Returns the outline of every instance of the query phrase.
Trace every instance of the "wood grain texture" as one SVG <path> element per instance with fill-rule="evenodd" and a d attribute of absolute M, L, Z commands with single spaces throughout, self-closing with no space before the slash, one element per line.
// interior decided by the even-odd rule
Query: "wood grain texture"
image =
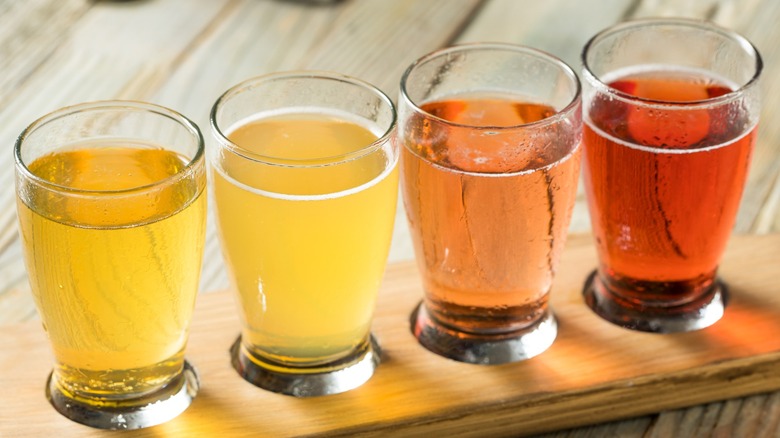
<path fill-rule="evenodd" d="M 780 2 L 768 0 L 759 3 L 751 20 L 743 20 L 740 24 L 738 30 L 744 33 L 758 48 L 762 54 L 764 62 L 763 78 L 761 85 L 763 90 L 761 119 L 756 149 L 745 195 L 738 218 L 737 230 L 758 233 L 768 233 L 780 230 L 780 127 L 777 122 L 780 111 L 780 84 L 777 80 L 780 75 L 780 30 Z"/>
<path fill-rule="evenodd" d="M 578 236 L 569 241 L 553 291 L 552 303 L 560 323 L 559 338 L 547 352 L 529 361 L 492 367 L 459 363 L 431 354 L 418 345 L 409 330 L 408 316 L 422 295 L 416 266 L 410 262 L 391 265 L 384 280 L 373 330 L 384 348 L 383 363 L 374 377 L 361 388 L 343 394 L 312 399 L 299 399 L 262 391 L 243 381 L 229 365 L 228 349 L 239 329 L 232 298 L 226 292 L 201 295 L 195 314 L 187 355 L 200 371 L 202 388 L 193 406 L 171 423 L 126 435 L 137 436 L 291 436 L 295 435 L 408 436 L 518 436 L 634 416 L 641 414 L 780 389 L 780 290 L 771 271 L 780 256 L 780 235 L 736 237 L 729 248 L 721 272 L 733 291 L 726 316 L 712 327 L 693 333 L 662 335 L 629 331 L 603 322 L 583 305 L 580 291 L 584 279 L 595 263 L 595 252 L 588 236 Z M 0 333 L 0 388 L 0 433 L 16 436 L 39 436 L 49 430 L 57 430 L 59 436 L 101 436 L 100 432 L 69 422 L 54 412 L 43 396 L 43 384 L 52 362 L 43 331 L 33 323 L 4 327 Z M 742 436 L 780 432 L 772 417 L 765 421 L 720 412 L 718 421 L 705 426 L 709 431 L 724 430 Z M 682 413 L 656 420 L 652 434 L 667 437 L 679 430 Z M 771 395 L 747 400 L 749 410 L 726 404 L 733 412 L 761 412 Z M 703 427 L 694 419 L 689 419 L 690 427 Z"/>

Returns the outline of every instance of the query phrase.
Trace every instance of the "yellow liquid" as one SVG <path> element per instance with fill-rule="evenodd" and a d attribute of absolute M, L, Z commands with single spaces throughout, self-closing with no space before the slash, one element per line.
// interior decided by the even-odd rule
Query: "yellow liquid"
<path fill-rule="evenodd" d="M 179 172 L 186 165 L 180 157 L 169 151 L 118 146 L 114 147 L 69 149 L 41 157 L 29 165 L 30 172 L 50 182 L 75 189 L 102 191 L 89 197 L 62 194 L 31 186 L 17 203 L 28 271 L 34 296 L 58 363 L 55 376 L 62 390 L 75 397 L 117 399 L 153 391 L 177 375 L 183 367 L 183 352 L 198 286 L 205 230 L 206 198 L 202 193 L 205 184 L 202 172 L 148 191 L 145 195 L 123 196 L 109 192 L 152 184 Z"/>
<path fill-rule="evenodd" d="M 397 196 L 397 155 L 386 145 L 382 149 L 344 164 L 305 168 L 274 166 L 251 161 L 226 152 L 218 161 L 213 181 L 223 249 L 241 305 L 244 325 L 243 342 L 253 355 L 285 365 L 310 365 L 326 363 L 347 355 L 367 340 L 378 288 L 382 277 L 391 239 Z M 333 156 L 356 151 L 373 142 L 378 137 L 362 126 L 326 115 L 300 114 L 262 118 L 243 124 L 228 135 L 232 142 L 256 154 L 298 160 L 298 164 L 333 162 Z"/>

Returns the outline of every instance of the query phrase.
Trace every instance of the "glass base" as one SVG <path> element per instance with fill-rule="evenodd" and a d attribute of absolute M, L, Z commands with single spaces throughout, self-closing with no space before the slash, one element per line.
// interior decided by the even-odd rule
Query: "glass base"
<path fill-rule="evenodd" d="M 182 372 L 163 388 L 153 393 L 144 396 L 136 400 L 127 400 L 127 406 L 117 407 L 98 407 L 66 396 L 58 387 L 52 373 L 49 377 L 46 387 L 46 397 L 59 413 L 73 421 L 99 429 L 118 430 L 140 429 L 161 424 L 178 416 L 191 404 L 199 389 L 199 383 L 196 370 L 185 360 Z"/>
<path fill-rule="evenodd" d="M 649 306 L 639 307 L 632 306 L 607 289 L 595 270 L 587 279 L 583 289 L 583 293 L 586 304 L 600 317 L 612 323 L 625 328 L 640 331 L 659 333 L 671 333 L 692 331 L 705 328 L 715 323 L 723 316 L 727 300 L 728 291 L 726 285 L 719 280 L 715 281 L 713 286 L 704 294 L 695 300 L 679 306 Z"/>
<path fill-rule="evenodd" d="M 297 397 L 313 397 L 341 393 L 359 387 L 370 379 L 380 362 L 381 350 L 375 338 L 371 335 L 367 343 L 352 354 L 333 363 L 323 364 L 316 367 L 286 367 L 277 363 L 267 363 L 247 351 L 242 345 L 240 335 L 231 348 L 231 354 L 233 367 L 244 379 L 258 387 L 274 392 Z"/>
<path fill-rule="evenodd" d="M 549 307 L 537 322 L 524 329 L 501 335 L 478 335 L 459 332 L 439 325 L 429 315 L 424 305 L 420 304 L 411 316 L 412 332 L 421 345 L 432 352 L 457 361 L 475 364 L 488 365 L 495 365 L 525 360 L 538 355 L 546 350 L 551 346 L 557 335 L 557 321 Z"/>

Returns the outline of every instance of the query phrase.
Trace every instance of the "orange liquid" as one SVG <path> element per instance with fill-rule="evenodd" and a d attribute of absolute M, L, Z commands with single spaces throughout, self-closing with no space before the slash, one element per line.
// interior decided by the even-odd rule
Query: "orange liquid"
<path fill-rule="evenodd" d="M 719 261 L 734 223 L 745 181 L 756 133 L 755 126 L 749 126 L 744 111 L 726 108 L 663 111 L 632 107 L 625 103 L 596 98 L 589 110 L 590 120 L 584 131 L 586 154 L 585 178 L 594 232 L 600 257 L 602 278 L 609 288 L 634 302 L 651 300 L 687 302 L 712 284 Z M 723 84 L 689 72 L 657 71 L 622 78 L 610 85 L 624 92 L 648 99 L 682 103 L 716 97 L 731 91 Z"/>
<path fill-rule="evenodd" d="M 519 129 L 494 130 L 490 127 L 507 127 L 537 121 L 555 113 L 551 107 L 506 100 L 473 99 L 440 101 L 427 104 L 421 107 L 429 113 L 452 122 L 487 127 L 483 129 L 449 125 L 433 118 L 413 117 L 401 137 L 405 145 L 403 181 L 405 206 L 426 293 L 424 301 L 430 315 L 438 322 L 465 332 L 486 333 L 508 332 L 522 328 L 536 321 L 545 310 L 555 268 L 564 243 L 576 191 L 580 158 L 579 147 L 566 144 L 541 145 L 524 136 L 526 131 Z"/>

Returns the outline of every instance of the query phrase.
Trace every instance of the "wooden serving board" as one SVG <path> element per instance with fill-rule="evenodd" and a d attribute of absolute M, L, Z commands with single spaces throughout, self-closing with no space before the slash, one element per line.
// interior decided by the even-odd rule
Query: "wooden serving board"
<path fill-rule="evenodd" d="M 571 236 L 554 285 L 552 302 L 560 324 L 559 338 L 547 352 L 526 362 L 496 366 L 467 365 L 433 355 L 418 345 L 409 330 L 409 315 L 423 294 L 414 262 L 389 265 L 380 297 L 373 330 L 386 354 L 380 367 L 370 382 L 352 392 L 312 399 L 298 399 L 260 390 L 241 379 L 230 366 L 228 350 L 239 330 L 233 298 L 226 291 L 199 296 L 187 356 L 199 371 L 202 387 L 194 404 L 176 420 L 153 428 L 120 434 L 126 436 L 240 437 L 305 435 L 420 436 L 515 436 L 590 424 L 772 390 L 780 389 L 780 284 L 776 279 L 780 266 L 780 235 L 734 237 L 722 264 L 721 275 L 730 284 L 731 296 L 725 317 L 714 326 L 694 333 L 663 335 L 634 332 L 613 326 L 593 315 L 583 303 L 580 288 L 597 261 L 589 236 Z M 53 360 L 43 331 L 37 322 L 0 327 L 0 437 L 55 435 L 59 438 L 105 436 L 109 434 L 73 423 L 57 414 L 45 399 L 43 387 Z"/>

